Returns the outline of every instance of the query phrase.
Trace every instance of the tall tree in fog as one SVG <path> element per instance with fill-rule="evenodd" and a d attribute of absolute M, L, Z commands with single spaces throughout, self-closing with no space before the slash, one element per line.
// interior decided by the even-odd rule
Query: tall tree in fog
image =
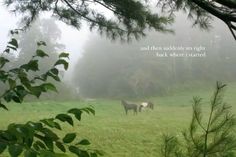
<path fill-rule="evenodd" d="M 234 42 L 229 38 L 230 34 L 226 35 L 223 31 L 218 31 L 223 28 L 219 26 L 210 33 L 206 34 L 200 34 L 199 31 L 191 29 L 187 29 L 186 23 L 179 21 L 175 27 L 178 31 L 175 37 L 168 35 L 151 32 L 145 40 L 138 42 L 133 42 L 128 45 L 124 44 L 121 45 L 97 38 L 92 37 L 85 48 L 85 52 L 76 65 L 74 75 L 74 83 L 79 88 L 80 92 L 83 96 L 92 97 L 139 97 L 153 96 L 167 94 L 179 87 L 184 88 L 191 88 L 195 84 L 207 84 L 216 81 L 216 79 L 224 81 L 231 81 L 235 80 L 236 73 L 233 68 L 236 63 L 234 49 L 236 48 L 233 44 Z M 181 45 L 191 47 L 201 46 L 205 47 L 206 57 L 199 58 L 193 57 L 157 57 L 156 52 L 162 53 L 166 51 L 141 51 L 140 47 L 154 46 L 158 47 L 181 46 Z M 169 51 L 170 53 L 199 53 L 195 51 Z"/>
<path fill-rule="evenodd" d="M 36 73 L 41 74 L 48 70 L 48 68 L 51 68 L 57 59 L 58 54 L 57 53 L 58 51 L 62 51 L 65 47 L 64 45 L 60 43 L 61 33 L 61 31 L 53 18 L 48 19 L 42 18 L 40 18 L 36 20 L 28 30 L 21 34 L 19 34 L 19 45 L 20 49 L 17 57 L 14 59 L 15 61 L 12 66 L 17 66 L 29 61 L 35 54 L 35 49 L 37 49 L 37 44 L 35 44 L 39 41 L 43 41 L 46 42 L 47 46 L 45 47 L 41 47 L 42 50 L 46 52 L 49 56 L 44 58 L 44 59 L 39 62 L 40 71 Z M 62 99 L 66 99 L 72 96 L 72 91 L 69 86 L 67 82 L 61 82 L 59 83 L 55 81 L 53 81 L 56 86 L 57 84 L 58 90 L 62 91 L 59 93 L 48 93 L 41 98 L 52 99 L 56 97 L 60 97 Z M 62 79 L 64 72 L 63 71 L 59 71 L 59 75 Z"/>
<path fill-rule="evenodd" d="M 170 84 L 169 80 L 171 74 L 169 70 L 163 70 L 163 66 L 164 67 L 168 66 L 168 59 L 158 62 L 156 57 L 152 55 L 147 54 L 139 51 L 139 46 L 134 44 L 128 45 L 117 45 L 114 43 L 112 44 L 107 41 L 96 38 L 90 41 L 85 50 L 86 51 L 83 56 L 78 62 L 75 69 L 74 76 L 74 82 L 79 88 L 81 95 L 89 97 L 141 97 L 156 94 L 164 94 L 164 85 L 162 81 L 164 80 Z M 158 75 L 158 74 L 162 72 L 162 75 Z M 99 45 L 103 45 L 102 47 Z"/>
<path fill-rule="evenodd" d="M 57 56 L 56 52 L 60 51 L 64 49 L 64 45 L 60 43 L 61 31 L 56 24 L 54 19 L 43 19 L 39 18 L 39 19 L 35 21 L 32 25 L 29 30 L 19 36 L 19 47 L 21 48 L 17 58 L 17 64 L 20 64 L 26 62 L 31 59 L 31 58 L 34 54 L 34 51 L 37 47 L 36 43 L 39 41 L 44 41 L 47 43 L 47 47 L 43 49 L 50 55 L 41 62 L 40 67 L 41 65 L 41 71 L 42 71 L 49 68 L 48 67 L 52 66 L 51 64 L 56 61 Z"/>

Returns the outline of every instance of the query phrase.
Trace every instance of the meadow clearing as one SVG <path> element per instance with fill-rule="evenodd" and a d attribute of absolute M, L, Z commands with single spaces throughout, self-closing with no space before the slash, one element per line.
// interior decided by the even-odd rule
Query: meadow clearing
<path fill-rule="evenodd" d="M 0 121 L 0 129 L 4 129 L 10 123 L 22 123 L 31 120 L 37 120 L 45 118 L 53 117 L 57 114 L 66 112 L 68 109 L 76 107 L 80 108 L 82 107 L 93 106 L 96 112 L 96 116 L 83 114 L 81 122 L 76 123 L 74 127 L 65 125 L 66 129 L 65 132 L 59 133 L 63 136 L 66 131 L 76 132 L 80 139 L 87 138 L 92 144 L 88 147 L 102 150 L 104 153 L 104 157 L 160 157 L 160 150 L 162 139 L 162 135 L 165 133 L 175 134 L 181 137 L 181 131 L 187 128 L 191 119 L 192 111 L 191 101 L 193 96 L 197 96 L 202 97 L 204 103 L 208 103 L 214 88 L 205 88 L 207 89 L 182 91 L 172 95 L 147 99 L 154 103 L 154 110 L 146 110 L 136 115 L 135 116 L 131 110 L 126 116 L 123 107 L 120 103 L 120 100 L 97 99 L 93 101 L 84 101 L 80 100 L 76 101 L 66 101 L 62 102 L 54 101 L 45 101 L 27 102 L 23 104 L 9 104 L 10 111 L 0 111 L 1 118 Z M 236 83 L 232 83 L 228 85 L 225 94 L 225 101 L 232 106 L 232 112 L 236 114 Z M 203 108 L 206 116 L 208 112 L 208 106 L 204 104 Z M 132 100 L 139 102 L 140 100 Z"/>

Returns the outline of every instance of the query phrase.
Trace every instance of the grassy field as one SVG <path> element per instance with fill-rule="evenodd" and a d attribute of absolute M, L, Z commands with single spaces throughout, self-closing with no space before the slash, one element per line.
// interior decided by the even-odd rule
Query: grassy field
<path fill-rule="evenodd" d="M 81 101 L 74 101 L 58 102 L 54 101 L 38 102 L 30 102 L 22 104 L 9 104 L 10 111 L 8 112 L 0 110 L 1 119 L 0 117 L 0 129 L 4 129 L 8 124 L 13 122 L 18 123 L 22 123 L 29 120 L 36 120 L 54 116 L 58 113 L 62 113 L 73 107 L 78 107 L 78 108 L 91 105 L 95 107 L 96 114 L 95 116 L 89 115 L 83 115 L 81 123 L 78 123 L 73 127 L 66 126 L 66 131 L 61 133 L 63 136 L 67 130 L 68 131 L 76 132 L 81 139 L 85 138 L 89 139 L 92 144 L 91 147 L 105 151 L 104 157 L 160 157 L 159 154 L 162 134 L 169 132 L 181 136 L 180 131 L 187 127 L 191 119 L 192 110 L 191 107 L 191 101 L 193 96 L 198 96 L 202 97 L 205 103 L 209 102 L 209 98 L 213 92 L 213 88 L 201 90 L 196 90 L 178 93 L 170 96 L 152 98 L 148 99 L 154 102 L 155 106 L 154 110 L 147 110 L 134 116 L 132 112 L 131 112 L 126 116 L 119 100 L 109 100 Z M 232 112 L 236 114 L 236 84 L 234 83 L 229 85 L 225 93 L 225 101 L 233 106 Z M 207 115 L 207 106 L 203 106 L 203 107 Z"/>

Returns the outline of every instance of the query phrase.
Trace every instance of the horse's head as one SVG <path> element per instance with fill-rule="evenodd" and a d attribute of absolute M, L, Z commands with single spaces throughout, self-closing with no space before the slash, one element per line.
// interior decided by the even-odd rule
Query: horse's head
<path fill-rule="evenodd" d="M 127 103 L 123 100 L 121 100 L 121 105 L 125 105 Z"/>

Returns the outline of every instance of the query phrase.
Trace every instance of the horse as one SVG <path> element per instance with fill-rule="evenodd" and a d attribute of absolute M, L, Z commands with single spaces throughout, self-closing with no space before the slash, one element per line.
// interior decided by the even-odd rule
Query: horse
<path fill-rule="evenodd" d="M 149 108 L 153 110 L 154 108 L 154 104 L 151 102 L 142 102 L 140 106 L 139 107 L 139 112 L 143 111 L 142 110 L 142 109 L 147 108 Z"/>
<path fill-rule="evenodd" d="M 135 115 L 136 113 L 137 115 L 138 105 L 137 104 L 131 103 L 127 103 L 126 101 L 122 100 L 121 99 L 121 104 L 122 104 L 125 110 L 127 116 L 128 112 L 128 110 L 133 110 Z"/>

